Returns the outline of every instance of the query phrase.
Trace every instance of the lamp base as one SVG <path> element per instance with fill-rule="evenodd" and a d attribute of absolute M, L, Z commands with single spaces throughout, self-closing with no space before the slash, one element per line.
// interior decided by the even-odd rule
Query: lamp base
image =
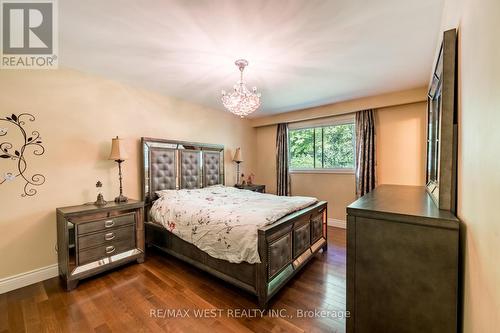
<path fill-rule="evenodd" d="M 240 163 L 242 163 L 238 161 L 236 162 L 237 164 L 237 168 L 236 177 L 237 175 L 236 181 L 236 185 L 241 185 L 240 182 Z"/>
<path fill-rule="evenodd" d="M 125 196 L 121 194 L 113 200 L 117 203 L 127 202 L 128 200 L 129 199 Z"/>

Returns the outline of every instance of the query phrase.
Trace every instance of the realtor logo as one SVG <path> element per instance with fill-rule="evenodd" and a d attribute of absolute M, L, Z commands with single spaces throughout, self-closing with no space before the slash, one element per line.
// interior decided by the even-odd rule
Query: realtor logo
<path fill-rule="evenodd" d="M 57 57 L 56 53 L 57 49 L 56 20 L 57 16 L 56 8 L 56 4 L 54 0 L 37 1 L 35 0 L 28 1 L 14 0 L 0 0 L 2 21 L 1 28 L 1 43 L 2 47 L 1 62 L 1 68 L 22 69 L 53 68 L 57 68 Z"/>

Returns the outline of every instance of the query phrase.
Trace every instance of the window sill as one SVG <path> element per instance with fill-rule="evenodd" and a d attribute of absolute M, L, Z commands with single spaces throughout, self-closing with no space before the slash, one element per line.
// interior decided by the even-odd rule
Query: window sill
<path fill-rule="evenodd" d="M 298 169 L 294 170 L 289 170 L 290 175 L 291 174 L 355 174 L 355 170 L 353 169 Z"/>

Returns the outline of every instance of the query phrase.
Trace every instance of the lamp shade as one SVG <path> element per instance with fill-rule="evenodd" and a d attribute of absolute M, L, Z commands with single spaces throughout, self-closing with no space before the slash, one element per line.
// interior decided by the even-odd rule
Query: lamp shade
<path fill-rule="evenodd" d="M 112 139 L 111 153 L 110 154 L 108 159 L 111 160 L 124 160 L 128 159 L 128 155 L 124 147 L 124 143 L 123 140 L 118 138 L 118 135 L 117 137 Z"/>
<path fill-rule="evenodd" d="M 238 163 L 243 162 L 243 156 L 241 152 L 241 149 L 239 148 L 237 148 L 234 155 L 233 160 L 233 161 Z"/>

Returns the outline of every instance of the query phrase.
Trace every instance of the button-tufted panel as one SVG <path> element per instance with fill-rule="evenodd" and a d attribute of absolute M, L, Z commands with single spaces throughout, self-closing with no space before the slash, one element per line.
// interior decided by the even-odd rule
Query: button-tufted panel
<path fill-rule="evenodd" d="M 319 214 L 311 218 L 311 243 L 313 243 L 322 237 L 323 231 L 323 218 L 322 213 Z"/>
<path fill-rule="evenodd" d="M 203 153 L 203 161 L 204 167 L 203 165 L 204 177 L 203 182 L 204 186 L 210 186 L 220 184 L 220 159 L 221 155 L 220 152 L 209 152 L 207 151 Z"/>
<path fill-rule="evenodd" d="M 268 273 L 270 278 L 271 278 L 280 271 L 283 267 L 291 262 L 292 257 L 291 244 L 292 242 L 290 233 L 287 233 L 282 237 L 269 244 L 268 247 L 269 269 Z"/>
<path fill-rule="evenodd" d="M 181 153 L 181 168 L 180 166 L 181 174 L 181 188 L 186 189 L 200 188 L 200 174 L 201 166 L 200 151 L 182 150 Z"/>
<path fill-rule="evenodd" d="M 152 148 L 150 151 L 150 160 L 151 176 L 150 174 L 151 189 L 153 194 L 157 191 L 161 190 L 170 189 L 176 189 L 176 154 L 174 149 L 158 148 Z"/>
<path fill-rule="evenodd" d="M 301 254 L 310 247 L 310 226 L 309 222 L 293 230 L 294 240 L 294 258 L 298 257 Z"/>

